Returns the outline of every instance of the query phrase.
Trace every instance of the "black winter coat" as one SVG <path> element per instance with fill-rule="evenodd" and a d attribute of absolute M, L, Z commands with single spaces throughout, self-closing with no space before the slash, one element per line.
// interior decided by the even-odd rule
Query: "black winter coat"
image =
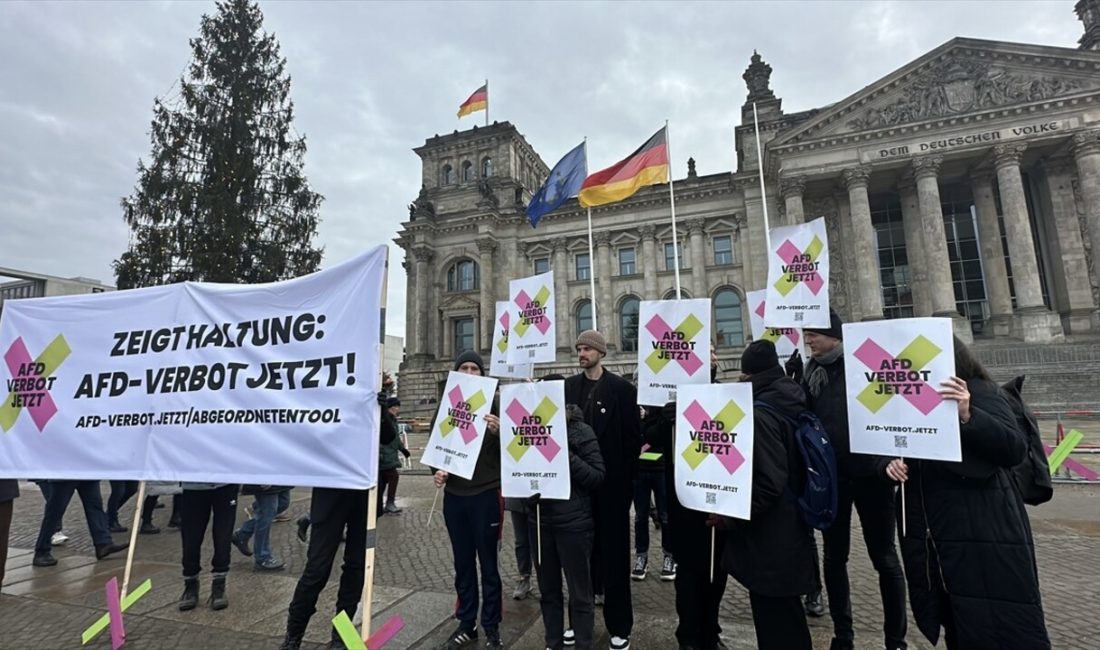
<path fill-rule="evenodd" d="M 1038 650 L 1050 648 L 1042 610 L 1032 534 L 1024 503 L 1012 478 L 1010 469 L 1025 457 L 1025 441 L 1008 404 L 991 381 L 975 380 L 967 381 L 971 396 L 971 420 L 961 426 L 962 462 L 908 461 L 906 532 L 901 544 L 913 614 L 919 629 L 930 642 L 936 645 L 942 624 L 941 605 L 949 606 L 957 633 L 957 647 L 978 650 Z M 878 462 L 883 472 L 888 459 Z"/>
<path fill-rule="evenodd" d="M 605 470 L 603 459 L 595 434 L 590 426 L 583 422 L 582 415 L 577 407 L 569 404 L 568 444 L 571 490 L 569 500 L 539 500 L 541 527 L 567 532 L 588 532 L 594 529 L 591 500 L 590 496 L 604 480 Z M 534 507 L 528 507 L 529 522 L 534 523 L 535 512 Z"/>
<path fill-rule="evenodd" d="M 877 462 L 876 458 L 860 454 L 852 454 L 850 450 L 850 442 L 844 357 L 840 356 L 833 364 L 824 365 L 828 378 L 828 383 L 816 398 L 811 395 L 806 379 L 815 362 L 811 361 L 802 377 L 802 387 L 806 396 L 808 410 L 812 411 L 820 419 L 833 447 L 836 458 L 840 479 L 852 479 L 867 478 L 874 474 Z"/>
<path fill-rule="evenodd" d="M 18 497 L 20 495 L 18 483 L 18 479 L 4 479 L 0 481 L 0 503 L 11 501 Z"/>
<path fill-rule="evenodd" d="M 814 548 L 810 528 L 803 522 L 794 496 L 803 489 L 805 466 L 795 440 L 793 424 L 772 409 L 756 406 L 754 412 L 753 470 L 751 516 L 749 521 L 723 518 L 722 523 L 728 530 L 723 559 L 723 568 L 751 592 L 770 597 L 801 596 L 815 589 Z M 763 402 L 793 418 L 805 409 L 805 396 L 798 384 L 786 377 L 780 367 L 750 376 L 754 402 Z"/>
<path fill-rule="evenodd" d="M 605 370 L 593 389 L 587 404 L 582 398 L 585 377 L 583 373 L 565 379 L 565 403 L 578 405 L 584 414 L 584 420 L 594 430 L 604 460 L 605 476 L 603 483 L 594 493 L 603 506 L 629 508 L 633 491 L 633 480 L 636 476 L 641 444 L 640 417 L 635 387 L 625 379 Z"/>

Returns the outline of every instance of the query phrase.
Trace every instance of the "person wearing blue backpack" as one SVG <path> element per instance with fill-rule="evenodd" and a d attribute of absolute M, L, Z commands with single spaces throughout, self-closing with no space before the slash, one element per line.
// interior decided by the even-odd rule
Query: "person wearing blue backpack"
<path fill-rule="evenodd" d="M 851 453 L 850 448 L 843 346 L 842 320 L 831 308 L 829 328 L 804 328 L 804 339 L 812 355 L 803 372 L 795 355 L 788 363 L 788 372 L 800 378 L 809 409 L 820 419 L 834 449 L 839 477 L 837 488 L 837 507 L 833 524 L 823 530 L 824 548 L 824 579 L 834 630 L 830 650 L 853 650 L 854 634 L 849 581 L 847 567 L 851 544 L 851 518 L 853 505 L 858 514 L 867 551 L 878 576 L 884 615 L 884 643 L 887 650 L 905 649 L 907 624 L 905 579 L 895 541 L 895 484 L 882 478 L 872 457 Z"/>

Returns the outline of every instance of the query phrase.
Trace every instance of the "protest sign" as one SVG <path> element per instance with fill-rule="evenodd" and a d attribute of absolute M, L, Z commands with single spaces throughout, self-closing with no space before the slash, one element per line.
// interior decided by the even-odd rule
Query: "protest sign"
<path fill-rule="evenodd" d="M 957 402 L 943 400 L 938 393 L 941 383 L 955 374 L 954 351 L 951 321 L 945 318 L 912 318 L 847 324 L 843 326 L 846 383 L 851 452 L 896 457 L 960 461 L 961 453 Z"/>
<path fill-rule="evenodd" d="M 525 498 L 538 493 L 542 499 L 568 499 L 571 493 L 567 431 L 563 380 L 533 383 L 520 383 L 503 386 L 501 390 L 501 484 L 503 496 Z"/>
<path fill-rule="evenodd" d="M 510 303 L 506 301 L 497 301 L 496 308 L 493 343 L 491 349 L 490 372 L 492 376 L 504 378 L 528 378 L 532 376 L 533 368 L 531 364 L 512 364 L 508 362 L 508 355 L 511 313 L 508 308 Z"/>
<path fill-rule="evenodd" d="M 553 270 L 546 273 L 511 281 L 509 287 L 510 332 L 507 359 L 510 364 L 530 364 L 544 362 L 552 362 L 556 360 L 555 340 L 555 303 L 553 291 L 554 283 Z"/>
<path fill-rule="evenodd" d="M 421 460 L 422 464 L 468 479 L 472 477 L 484 440 L 486 424 L 484 416 L 490 413 L 497 383 L 496 379 L 451 371 L 449 375 L 431 433 Z"/>
<path fill-rule="evenodd" d="M 747 383 L 729 384 L 684 385 L 680 387 L 677 402 L 675 445 L 675 488 L 678 499 L 684 506 L 696 510 L 749 520 L 751 509 L 754 428 L 751 385 Z"/>
<path fill-rule="evenodd" d="M 771 229 L 766 304 L 764 324 L 769 327 L 783 328 L 828 327 L 830 322 L 829 311 L 829 251 L 824 217 L 810 222 Z M 864 260 L 859 263 L 874 263 L 874 260 Z"/>
<path fill-rule="evenodd" d="M 364 489 L 375 486 L 378 451 L 381 318 L 386 248 L 379 248 L 323 271 L 284 282 L 253 285 L 188 283 L 87 295 L 5 301 L 0 327 L 0 398 L 0 476 L 27 478 L 145 480 L 272 484 Z"/>
<path fill-rule="evenodd" d="M 659 406 L 676 399 L 677 386 L 684 384 L 704 384 L 710 382 L 711 320 L 711 302 L 708 298 L 682 300 L 641 301 L 639 315 L 640 321 L 638 353 L 638 404 Z"/>
<path fill-rule="evenodd" d="M 746 293 L 750 317 L 751 334 L 754 340 L 767 340 L 775 344 L 777 353 L 781 363 L 789 358 L 796 350 L 800 356 L 804 356 L 801 328 L 769 328 L 764 325 L 766 290 L 750 291 Z"/>

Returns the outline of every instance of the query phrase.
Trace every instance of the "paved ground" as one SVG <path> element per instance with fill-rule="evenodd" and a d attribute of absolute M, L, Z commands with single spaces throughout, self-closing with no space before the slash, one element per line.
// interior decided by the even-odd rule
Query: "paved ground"
<path fill-rule="evenodd" d="M 275 524 L 273 536 L 277 555 L 288 563 L 285 573 L 254 574 L 250 560 L 235 552 L 229 584 L 230 609 L 215 613 L 205 607 L 183 614 L 174 606 L 181 590 L 178 533 L 165 529 L 161 535 L 138 537 L 133 584 L 151 576 L 154 589 L 127 614 L 128 648 L 264 649 L 277 647 L 294 584 L 304 565 L 304 547 L 295 540 L 292 523 Z M 64 526 L 74 540 L 54 552 L 61 564 L 52 568 L 32 568 L 29 563 L 43 502 L 33 483 L 24 485 L 24 495 L 17 500 L 6 579 L 0 597 L 0 649 L 44 649 L 79 648 L 81 631 L 103 613 L 103 584 L 113 575 L 121 575 L 123 560 L 95 561 L 79 504 L 71 506 Z M 405 514 L 380 519 L 375 598 L 376 623 L 400 613 L 408 625 L 386 648 L 435 648 L 453 628 L 448 616 L 454 602 L 449 543 L 439 514 L 427 521 L 434 491 L 426 475 L 403 477 L 399 492 Z M 1091 650 L 1100 647 L 1100 621 L 1091 613 L 1100 598 L 1100 488 L 1093 486 L 1059 486 L 1055 501 L 1032 511 L 1048 623 L 1056 648 Z M 652 578 L 634 585 L 636 621 L 633 647 L 643 650 L 674 648 L 673 586 Z M 860 542 L 853 543 L 851 572 L 859 648 L 880 648 L 877 584 Z M 537 600 L 506 601 L 503 637 L 509 649 L 536 650 L 543 647 Z M 732 648 L 747 649 L 755 647 L 746 592 L 731 581 L 722 610 L 725 642 Z M 332 611 L 335 591 L 327 589 L 307 636 L 316 649 L 328 638 L 328 613 Z M 516 574 L 509 524 L 502 561 L 508 596 Z M 817 648 L 828 648 L 829 623 L 827 618 L 811 621 Z M 294 517 L 308 509 L 308 490 L 295 490 L 291 513 Z M 928 643 L 911 633 L 911 648 L 929 648 Z M 99 649 L 111 647 L 103 636 L 87 646 Z M 168 510 L 157 510 L 156 522 L 164 527 Z M 660 561 L 654 549 L 651 561 Z M 203 582 L 204 597 L 210 587 Z"/>

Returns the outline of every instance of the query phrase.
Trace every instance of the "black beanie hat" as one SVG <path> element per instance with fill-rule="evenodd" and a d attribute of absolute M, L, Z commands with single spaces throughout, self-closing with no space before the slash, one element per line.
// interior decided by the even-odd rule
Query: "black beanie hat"
<path fill-rule="evenodd" d="M 779 361 L 775 345 L 771 341 L 763 340 L 756 340 L 749 344 L 743 352 L 741 360 L 741 372 L 750 376 L 779 366 Z"/>
<path fill-rule="evenodd" d="M 838 340 L 843 340 L 842 329 L 843 322 L 834 309 L 830 308 L 830 326 L 827 328 L 812 328 L 808 327 L 804 328 L 804 332 L 811 332 L 831 337 Z"/>
<path fill-rule="evenodd" d="M 453 370 L 457 371 L 465 362 L 474 362 L 479 368 L 482 376 L 485 375 L 484 363 L 482 358 L 475 350 L 468 350 L 461 353 L 456 359 Z"/>

